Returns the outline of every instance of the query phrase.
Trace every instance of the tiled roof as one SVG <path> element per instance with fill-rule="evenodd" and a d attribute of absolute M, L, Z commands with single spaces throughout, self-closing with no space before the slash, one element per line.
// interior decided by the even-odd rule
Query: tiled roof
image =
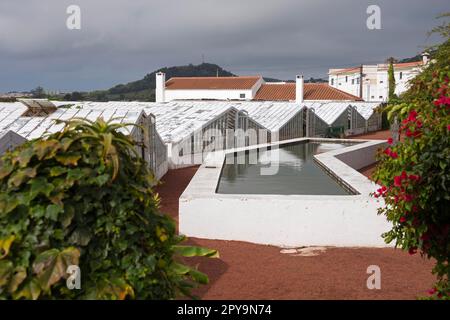
<path fill-rule="evenodd" d="M 330 69 L 330 74 L 339 74 L 352 73 L 359 72 L 360 70 L 360 66 L 356 67 L 355 67 L 340 69 Z"/>
<path fill-rule="evenodd" d="M 332 87 L 324 83 L 304 83 L 304 100 L 335 100 L 356 101 L 360 101 L 363 99 Z M 296 83 L 285 83 L 283 84 L 263 84 L 255 95 L 254 100 L 279 101 L 292 101 L 296 99 Z"/>
<path fill-rule="evenodd" d="M 415 61 L 417 62 L 400 63 L 398 63 L 394 64 L 394 68 L 406 68 L 417 67 L 423 65 L 423 61 Z"/>
<path fill-rule="evenodd" d="M 185 89 L 183 90 L 196 89 L 222 89 L 229 90 L 250 89 L 262 78 L 259 76 L 240 76 L 238 77 L 173 77 L 166 82 L 166 89 L 168 90 Z"/>

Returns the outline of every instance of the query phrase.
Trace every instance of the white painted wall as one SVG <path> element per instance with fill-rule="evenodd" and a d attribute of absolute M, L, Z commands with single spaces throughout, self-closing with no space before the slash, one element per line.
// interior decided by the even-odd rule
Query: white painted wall
<path fill-rule="evenodd" d="M 166 101 L 179 100 L 199 100 L 203 99 L 224 100 L 249 100 L 253 98 L 253 90 L 215 90 L 211 89 L 195 90 L 191 89 L 187 90 L 171 90 L 165 89 L 165 95 Z M 243 99 L 239 96 L 244 93 L 245 97 Z"/>
<path fill-rule="evenodd" d="M 363 92 L 362 96 L 365 101 L 387 101 L 388 95 L 388 70 L 386 64 L 381 64 L 377 65 L 363 65 Z M 329 80 L 329 85 L 354 95 L 359 96 L 360 87 L 358 83 L 358 79 L 361 75 L 357 69 L 353 72 L 344 74 L 334 74 L 332 71 L 336 69 L 330 69 Z M 409 68 L 398 68 L 394 70 L 394 74 L 396 81 L 396 94 L 398 95 L 406 91 L 409 87 L 408 82 L 420 73 L 420 68 L 414 67 Z"/>
<path fill-rule="evenodd" d="M 220 176 L 222 159 L 214 159 L 201 166 L 180 199 L 179 229 L 182 234 L 199 238 L 246 241 L 261 244 L 281 246 L 295 246 L 387 247 L 392 245 L 387 245 L 380 235 L 389 230 L 391 226 L 384 217 L 377 214 L 377 209 L 384 203 L 368 195 L 379 187 L 351 167 L 362 167 L 373 163 L 375 151 L 384 142 L 370 141 L 346 148 L 325 153 L 316 156 L 319 162 L 330 172 L 339 176 L 343 183 L 348 184 L 360 193 L 359 195 L 339 196 L 304 195 L 244 195 L 216 194 L 215 190 Z M 286 143 L 295 141 L 308 140 L 303 138 L 282 142 Z M 343 161 L 338 160 L 335 156 L 341 156 Z M 347 156 L 343 156 L 347 152 L 351 153 Z"/>
<path fill-rule="evenodd" d="M 163 96 L 166 102 L 174 100 L 239 100 L 252 100 L 256 94 L 259 89 L 261 85 L 264 81 L 262 77 L 249 89 L 226 89 L 228 90 L 220 89 L 168 89 L 166 88 Z M 245 95 L 242 98 L 241 95 Z"/>

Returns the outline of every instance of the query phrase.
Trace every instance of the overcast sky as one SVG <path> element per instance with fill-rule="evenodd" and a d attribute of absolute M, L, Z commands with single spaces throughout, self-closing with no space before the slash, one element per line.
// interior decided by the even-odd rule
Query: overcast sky
<path fill-rule="evenodd" d="M 206 62 L 215 63 L 239 75 L 259 74 L 282 79 L 293 79 L 297 73 L 308 77 L 326 77 L 329 68 L 381 62 L 390 56 L 401 58 L 415 56 L 423 47 L 437 41 L 437 37 L 427 38 L 427 31 L 441 22 L 434 18 L 439 14 L 450 10 L 450 1 L 445 0 L 248 0 L 82 0 L 0 0 L 0 92 L 15 90 L 29 90 L 39 85 L 47 89 L 64 91 L 101 89 L 142 78 L 146 74 L 160 67 L 201 63 L 203 54 Z M 81 30 L 70 30 L 66 27 L 67 7 L 73 3 L 81 7 Z M 381 7 L 381 30 L 368 30 L 366 9 L 371 3 Z"/>

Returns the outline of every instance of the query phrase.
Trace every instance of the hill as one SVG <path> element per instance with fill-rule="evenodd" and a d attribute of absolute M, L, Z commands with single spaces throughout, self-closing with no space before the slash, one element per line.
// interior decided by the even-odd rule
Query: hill
<path fill-rule="evenodd" d="M 124 100 L 154 101 L 155 75 L 159 72 L 164 72 L 166 75 L 166 80 L 176 76 L 179 77 L 184 77 L 221 76 L 235 76 L 234 74 L 226 70 L 215 64 L 205 63 L 197 65 L 190 64 L 185 66 L 164 67 L 148 74 L 142 79 L 124 84 L 117 85 L 107 90 L 90 92 L 86 97 L 87 100 L 101 101 Z"/>
<path fill-rule="evenodd" d="M 154 91 L 155 85 L 155 77 L 157 72 L 165 72 L 167 80 L 173 77 L 195 77 L 218 76 L 237 76 L 216 64 L 206 63 L 201 63 L 203 64 L 195 65 L 191 64 L 183 66 L 165 67 L 154 71 L 148 74 L 142 79 L 124 84 L 120 84 L 106 90 L 102 90 L 85 93 L 74 92 L 65 96 L 64 100 L 80 100 L 103 101 L 115 101 L 122 100 L 129 101 L 133 100 L 146 101 L 154 101 L 155 97 Z M 277 82 L 284 81 L 278 79 L 264 77 L 265 82 Z M 310 78 L 304 82 L 323 82 L 323 80 Z M 287 80 L 290 82 L 294 80 Z"/>

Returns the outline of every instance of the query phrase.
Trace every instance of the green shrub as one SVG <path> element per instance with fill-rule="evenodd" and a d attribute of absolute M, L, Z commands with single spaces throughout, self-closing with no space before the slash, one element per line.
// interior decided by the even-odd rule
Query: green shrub
<path fill-rule="evenodd" d="M 179 246 L 184 239 L 176 234 L 174 220 L 159 212 L 159 198 L 151 189 L 155 182 L 144 161 L 136 154 L 133 142 L 119 130 L 123 125 L 106 123 L 101 119 L 93 123 L 80 120 L 68 121 L 62 132 L 29 142 L 2 157 L 0 161 L 0 299 L 122 299 L 126 298 L 149 299 L 171 299 L 181 293 L 189 295 L 190 290 L 196 283 L 207 283 L 207 277 L 196 270 L 178 262 L 177 256 L 217 256 L 217 251 L 195 247 Z M 69 290 L 66 285 L 68 265 L 78 265 L 81 271 L 81 289 Z"/>
<path fill-rule="evenodd" d="M 389 106 L 389 118 L 396 116 L 401 120 L 400 134 L 405 136 L 402 142 L 388 147 L 379 156 L 379 164 L 373 177 L 382 187 L 376 192 L 375 197 L 383 197 L 386 205 L 379 212 L 386 215 L 388 220 L 393 223 L 393 228 L 383 236 L 387 242 L 395 241 L 396 245 L 413 254 L 419 251 L 424 255 L 437 261 L 433 271 L 437 277 L 437 283 L 429 292 L 431 298 L 449 299 L 450 291 L 450 268 L 449 264 L 450 252 L 450 111 L 450 91 L 449 87 L 450 71 L 450 39 L 439 46 L 435 54 L 435 61 L 421 74 L 412 81 L 412 86 L 400 99 L 397 104 Z"/>

